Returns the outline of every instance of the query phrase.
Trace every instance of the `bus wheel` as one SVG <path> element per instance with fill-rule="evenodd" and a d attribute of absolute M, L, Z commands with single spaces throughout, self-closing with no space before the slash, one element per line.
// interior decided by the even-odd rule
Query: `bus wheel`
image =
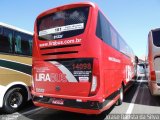
<path fill-rule="evenodd" d="M 17 88 L 13 88 L 8 91 L 7 92 L 4 98 L 3 110 L 7 113 L 11 113 L 16 112 L 21 106 L 22 108 L 23 103 L 26 101 L 25 97 L 27 97 L 23 94 L 25 93 L 23 89 L 19 87 L 15 87 Z"/>
<path fill-rule="evenodd" d="M 121 105 L 123 101 L 124 96 L 123 85 L 122 85 L 119 91 L 120 96 L 117 102 L 116 101 L 116 105 Z"/>

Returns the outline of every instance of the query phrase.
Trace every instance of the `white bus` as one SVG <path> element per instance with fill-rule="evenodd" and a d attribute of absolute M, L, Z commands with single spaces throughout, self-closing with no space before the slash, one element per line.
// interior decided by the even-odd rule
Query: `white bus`
<path fill-rule="evenodd" d="M 6 112 L 7 113 L 12 113 L 20 109 L 24 104 L 27 101 L 31 99 L 30 90 L 31 82 L 31 78 L 32 54 L 32 41 L 33 35 L 32 33 L 18 28 L 7 24 L 3 23 L 0 22 L 0 108 Z"/>
<path fill-rule="evenodd" d="M 149 32 L 148 39 L 147 55 L 148 69 L 148 80 L 149 88 L 153 96 L 154 95 L 160 95 L 160 28 L 152 30 Z"/>

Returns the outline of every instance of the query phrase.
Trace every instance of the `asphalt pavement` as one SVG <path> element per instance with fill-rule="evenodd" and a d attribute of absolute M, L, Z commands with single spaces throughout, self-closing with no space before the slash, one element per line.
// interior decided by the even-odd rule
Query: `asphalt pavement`
<path fill-rule="evenodd" d="M 148 88 L 148 85 L 147 80 L 137 80 L 132 87 L 128 89 L 125 93 L 124 98 L 122 105 L 118 106 L 115 105 L 101 115 L 87 115 L 69 112 L 55 110 L 46 108 L 38 107 L 33 106 L 31 102 L 25 107 L 20 111 L 10 115 L 7 115 L 0 111 L 1 114 L 0 117 L 1 120 L 105 120 L 103 119 L 108 120 L 108 119 L 113 120 L 126 119 L 124 120 L 132 119 L 136 119 L 147 120 L 145 119 L 152 120 L 152 119 L 159 120 L 160 118 L 160 97 L 156 96 L 152 96 Z"/>

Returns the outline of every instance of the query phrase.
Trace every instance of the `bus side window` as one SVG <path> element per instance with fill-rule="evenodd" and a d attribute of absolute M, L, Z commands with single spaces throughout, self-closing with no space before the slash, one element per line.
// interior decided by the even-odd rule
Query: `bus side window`
<path fill-rule="evenodd" d="M 3 36 L 3 30 L 1 26 L 0 29 L 0 44 Z"/>
<path fill-rule="evenodd" d="M 20 35 L 16 35 L 15 38 L 15 53 L 19 53 L 18 54 L 22 53 L 21 46 L 21 36 Z"/>
<path fill-rule="evenodd" d="M 125 43 L 122 38 L 119 37 L 120 49 L 121 52 L 125 54 L 126 54 L 126 47 Z"/>
<path fill-rule="evenodd" d="M 153 31 L 152 36 L 153 34 L 153 42 L 155 46 L 160 47 L 160 31 Z"/>
<path fill-rule="evenodd" d="M 24 34 L 19 32 L 15 32 L 15 53 L 20 55 L 24 55 L 31 56 L 32 54 L 32 36 Z"/>
<path fill-rule="evenodd" d="M 0 52 L 3 52 L 1 51 L 3 44 L 2 46 L 3 40 L 3 36 L 2 27 L 0 27 Z"/>
<path fill-rule="evenodd" d="M 102 33 L 102 37 L 105 42 L 106 43 L 111 46 L 111 39 L 110 26 L 109 22 L 108 22 L 105 17 L 102 13 L 100 14 L 101 20 L 102 25 L 101 23 Z"/>
<path fill-rule="evenodd" d="M 32 55 L 32 48 L 33 40 L 31 38 L 28 40 L 29 48 L 29 55 Z"/>
<path fill-rule="evenodd" d="M 103 14 L 99 11 L 98 16 L 97 26 L 96 33 L 97 37 L 98 37 L 103 40 L 103 41 L 109 45 L 111 45 L 110 28 L 109 30 L 110 24 L 109 23 Z"/>
<path fill-rule="evenodd" d="M 32 37 L 28 35 L 24 35 L 22 42 L 22 50 L 24 55 L 31 56 L 32 54 L 32 41 L 33 43 L 32 39 L 34 39 Z"/>
<path fill-rule="evenodd" d="M 0 28 L 0 35 L 4 34 L 3 33 L 3 31 L 1 30 L 3 30 L 1 26 Z"/>
<path fill-rule="evenodd" d="M 119 44 L 118 35 L 114 29 L 112 28 L 114 27 L 110 27 L 111 34 L 111 38 L 112 46 L 118 50 L 119 50 Z"/>
<path fill-rule="evenodd" d="M 12 33 L 10 33 L 8 34 L 9 46 L 9 51 L 12 52 L 13 52 L 13 37 Z"/>
<path fill-rule="evenodd" d="M 13 31 L 9 29 L 5 28 L 4 29 L 3 34 L 1 34 L 0 43 L 0 52 L 11 53 L 13 52 Z"/>
<path fill-rule="evenodd" d="M 102 35 L 102 31 L 101 24 L 100 15 L 98 14 L 97 24 L 96 29 L 96 36 L 102 40 L 103 40 Z"/>

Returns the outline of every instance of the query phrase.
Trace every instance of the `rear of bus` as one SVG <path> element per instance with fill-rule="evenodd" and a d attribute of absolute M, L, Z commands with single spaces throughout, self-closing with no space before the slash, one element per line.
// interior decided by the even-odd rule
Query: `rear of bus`
<path fill-rule="evenodd" d="M 39 15 L 35 23 L 34 45 L 33 50 L 33 87 L 32 91 L 33 99 L 35 105 L 40 106 L 56 109 L 62 110 L 82 113 L 89 114 L 97 114 L 101 112 L 102 107 L 104 99 L 102 94 L 103 84 L 101 84 L 100 77 L 101 45 L 102 41 L 98 40 L 95 34 L 96 24 L 96 20 L 98 12 L 97 6 L 91 3 L 86 2 L 84 3 L 76 4 L 72 4 L 59 7 L 49 10 Z"/>
<path fill-rule="evenodd" d="M 149 84 L 149 87 L 152 94 L 153 95 L 160 95 L 160 27 L 159 29 L 155 29 L 150 31 L 148 38 L 148 58 L 149 74 L 149 82 L 148 80 Z"/>

